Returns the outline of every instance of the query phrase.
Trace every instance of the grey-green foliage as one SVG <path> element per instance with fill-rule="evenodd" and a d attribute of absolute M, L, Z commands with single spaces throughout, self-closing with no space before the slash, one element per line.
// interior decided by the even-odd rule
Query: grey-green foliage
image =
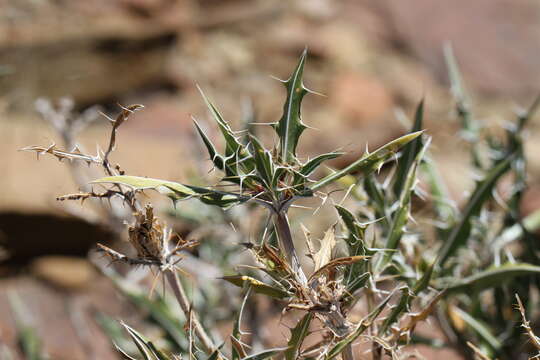
<path fill-rule="evenodd" d="M 352 172 L 361 173 L 364 177 L 377 170 L 386 162 L 392 159 L 401 147 L 420 136 L 421 131 L 417 131 L 399 138 L 364 156 L 353 162 L 347 167 L 318 180 L 312 178 L 315 171 L 326 161 L 342 155 L 342 153 L 334 152 L 318 155 L 307 161 L 301 161 L 296 152 L 297 146 L 306 126 L 302 122 L 300 116 L 301 102 L 307 91 L 303 84 L 303 74 L 307 55 L 305 51 L 290 78 L 285 83 L 287 92 L 283 115 L 279 121 L 271 125 L 276 129 L 278 147 L 274 149 L 266 149 L 261 141 L 253 134 L 241 134 L 234 131 L 207 96 L 201 93 L 211 116 L 221 132 L 225 146 L 225 152 L 221 153 L 196 121 L 195 127 L 208 151 L 211 160 L 216 168 L 224 173 L 223 181 L 238 184 L 238 191 L 225 192 L 206 187 L 199 187 L 161 180 L 130 176 L 117 176 L 98 179 L 93 183 L 113 183 L 126 185 L 134 189 L 155 189 L 176 200 L 195 198 L 210 204 L 226 207 L 247 201 L 254 201 L 268 207 L 277 212 L 284 210 L 294 200 L 300 197 L 313 196 L 314 192 Z M 243 137 L 248 142 L 242 142 Z"/>
<path fill-rule="evenodd" d="M 24 357 L 29 360 L 41 360 L 48 359 L 43 349 L 42 340 L 32 323 L 30 317 L 32 316 L 22 299 L 17 293 L 13 292 L 9 294 L 9 300 L 16 327 L 18 344 Z"/>
<path fill-rule="evenodd" d="M 261 265 L 258 269 L 270 276 L 272 282 L 265 282 L 249 275 L 229 275 L 222 279 L 241 287 L 249 287 L 253 292 L 306 307 L 307 313 L 294 329 L 287 349 L 272 349 L 248 356 L 237 334 L 231 337 L 233 358 L 260 359 L 285 351 L 286 358 L 291 359 L 301 357 L 301 345 L 309 333 L 309 324 L 316 312 L 321 321 L 327 324 L 334 335 L 327 347 L 332 347 L 332 357 L 343 351 L 350 352 L 351 343 L 374 323 L 391 298 L 378 303 L 368 317 L 347 337 L 351 326 L 344 316 L 360 298 L 357 294 L 374 284 L 373 268 L 379 264 L 381 274 L 393 255 L 384 256 L 382 264 L 373 262 L 377 249 L 368 247 L 365 238 L 365 226 L 353 214 L 343 207 L 336 208 L 350 234 L 346 236 L 347 251 L 346 256 L 335 258 L 334 230 L 328 231 L 324 254 L 315 254 L 317 267 L 312 275 L 306 277 L 296 250 L 287 215 L 290 205 L 299 198 L 316 196 L 318 192 L 352 173 L 367 180 L 387 163 L 398 158 L 400 149 L 406 145 L 405 161 L 399 163 L 399 181 L 403 181 L 404 189 L 397 183 L 394 188 L 399 199 L 398 211 L 385 221 L 392 225 L 390 243 L 393 252 L 398 251 L 400 239 L 405 230 L 410 213 L 411 196 L 416 184 L 416 172 L 427 146 L 423 141 L 418 140 L 423 133 L 419 119 L 413 131 L 353 161 L 345 168 L 336 170 L 321 178 L 317 178 L 317 169 L 327 161 L 343 154 L 339 152 L 324 153 L 304 161 L 297 153 L 298 144 L 306 129 L 300 115 L 302 98 L 309 92 L 302 83 L 307 54 L 305 50 L 290 77 L 285 83 L 286 95 L 282 118 L 271 125 L 277 134 L 276 148 L 267 148 L 255 134 L 235 131 L 207 96 L 201 91 L 210 115 L 221 132 L 224 150 L 220 151 L 196 120 L 195 126 L 215 168 L 223 173 L 222 182 L 235 184 L 235 190 L 222 191 L 215 188 L 189 185 L 170 181 L 124 175 L 101 178 L 92 183 L 123 185 L 135 190 L 154 189 L 176 201 L 194 198 L 208 204 L 226 208 L 241 203 L 252 202 L 268 208 L 274 226 L 265 230 L 260 243 L 249 247 Z M 275 249 L 267 238 L 277 235 L 282 252 Z M 315 309 L 330 306 L 328 302 L 337 302 L 343 305 L 331 306 L 330 315 Z M 385 322 L 389 327 L 399 319 L 404 309 Z M 320 286 L 319 294 L 314 297 L 307 294 Z M 332 283 L 344 284 L 331 292 Z M 419 107 L 417 118 L 421 118 L 423 107 Z M 390 204 L 380 203 L 382 212 Z"/>
<path fill-rule="evenodd" d="M 504 137 L 493 136 L 475 120 L 472 102 L 466 93 L 461 75 L 451 50 L 446 49 L 447 60 L 462 136 L 470 145 L 471 164 L 478 175 L 475 186 L 467 197 L 460 200 L 462 210 L 457 210 L 433 159 L 425 149 L 426 139 L 419 137 L 405 146 L 395 167 L 383 181 L 372 175 L 358 183 L 353 192 L 362 206 L 362 211 L 354 215 L 338 210 L 348 231 L 347 239 L 354 238 L 358 232 L 357 224 L 375 221 L 370 226 L 376 229 L 377 239 L 373 243 L 379 250 L 371 276 L 376 280 L 378 276 L 391 275 L 403 281 L 405 285 L 391 312 L 379 328 L 379 336 L 384 338 L 384 333 L 410 310 L 411 301 L 430 288 L 444 292 L 439 308 L 448 310 L 437 312 L 442 322 L 449 324 L 458 349 L 467 353 L 466 341 L 470 341 L 486 351 L 489 357 L 516 358 L 518 344 L 523 341 L 518 328 L 519 314 L 512 311 L 516 294 L 525 299 L 527 309 L 534 309 L 537 305 L 534 294 L 540 289 L 539 261 L 540 247 L 531 233 L 540 227 L 538 212 L 523 218 L 520 206 L 526 186 L 526 160 L 523 145 L 523 130 L 540 103 L 540 97 L 536 99 L 528 110 L 520 112 L 517 117 L 505 127 Z M 422 199 L 415 195 L 415 181 L 418 174 L 426 181 L 427 196 L 431 201 L 431 214 L 424 208 L 421 215 L 416 214 L 411 202 L 414 197 L 419 204 Z M 422 129 L 424 101 L 417 107 L 412 132 Z M 498 195 L 502 177 L 509 178 L 509 188 L 504 196 Z M 408 237 L 409 245 L 413 250 L 407 254 L 400 250 L 404 235 Z M 465 326 L 451 322 L 458 316 Z M 434 224 L 433 230 L 425 224 Z"/>
<path fill-rule="evenodd" d="M 512 310 L 515 292 L 525 299 L 531 309 L 537 306 L 532 301 L 540 283 L 538 260 L 539 247 L 530 233 L 540 227 L 538 213 L 522 218 L 520 205 L 526 185 L 526 161 L 523 146 L 523 130 L 540 103 L 540 97 L 536 99 L 528 110 L 520 112 L 515 120 L 507 125 L 504 138 L 494 137 L 475 120 L 471 98 L 467 96 L 456 61 L 448 48 L 446 54 L 462 134 L 470 147 L 471 164 L 478 176 L 475 187 L 467 197 L 461 200 L 462 209 L 458 210 L 449 195 L 444 180 L 437 170 L 437 165 L 425 147 L 428 139 L 419 137 L 405 146 L 395 167 L 383 181 L 373 175 L 358 183 L 352 192 L 362 205 L 362 211 L 354 215 L 337 207 L 347 232 L 346 239 L 354 239 L 360 231 L 357 225 L 370 223 L 378 236 L 372 244 L 379 248 L 370 277 L 376 279 L 385 275 L 392 275 L 404 282 L 402 294 L 379 329 L 379 336 L 384 337 L 384 333 L 410 311 L 410 305 L 419 294 L 431 288 L 443 291 L 441 309 L 449 309 L 447 315 L 443 310 L 438 313 L 445 323 L 453 324 L 451 320 L 460 314 L 466 328 L 452 327 L 458 349 L 467 349 L 466 342 L 470 341 L 485 349 L 488 356 L 515 358 L 517 345 L 522 339 L 516 325 L 519 315 Z M 428 216 L 425 207 L 419 220 L 411 201 L 414 197 L 419 204 L 422 199 L 415 195 L 415 182 L 418 174 L 426 181 L 427 195 L 431 201 L 432 211 Z M 420 101 L 415 115 L 412 130 L 417 131 L 423 128 L 424 101 Z M 510 179 L 506 197 L 498 197 L 498 186 L 504 176 Z M 408 255 L 400 250 L 405 235 L 414 252 Z M 426 223 L 435 225 L 431 232 Z M 518 243 L 518 250 L 509 246 Z"/>
<path fill-rule="evenodd" d="M 284 355 L 287 360 L 304 357 L 302 345 L 310 333 L 310 324 L 316 319 L 323 325 L 326 337 L 318 355 L 331 359 L 340 355 L 347 360 L 352 356 L 352 344 L 369 329 L 375 355 L 383 351 L 393 355 L 410 339 L 417 323 L 426 319 L 440 302 L 439 320 L 448 324 L 457 348 L 464 349 L 468 340 L 488 349 L 492 356 L 512 356 L 519 339 L 514 318 L 507 314 L 516 293 L 524 299 L 526 307 L 534 307 L 531 294 L 539 289 L 538 244 L 531 239 L 530 231 L 538 228 L 539 222 L 520 217 L 520 204 L 526 185 L 526 165 L 522 132 L 540 102 L 536 101 L 528 112 L 521 114 L 502 140 L 487 134 L 475 119 L 456 61 L 447 48 L 447 60 L 462 134 L 471 147 L 472 165 L 481 176 L 459 212 L 450 197 L 429 150 L 430 138 L 423 134 L 425 104 L 423 99 L 417 107 L 410 132 L 320 178 L 316 172 L 325 162 L 341 156 L 340 152 L 323 153 L 305 161 L 297 152 L 298 145 L 307 128 L 301 118 L 301 103 L 308 91 L 302 80 L 308 52 L 303 53 L 291 76 L 285 81 L 286 97 L 282 117 L 271 125 L 276 132 L 275 147 L 269 149 L 254 133 L 236 132 L 207 96 L 201 91 L 211 117 L 220 131 L 223 147 L 220 151 L 196 120 L 195 127 L 214 167 L 222 173 L 221 182 L 234 185 L 226 191 L 214 187 L 183 184 L 171 181 L 125 175 L 100 178 L 93 183 L 122 185 L 134 190 L 154 189 L 176 201 L 194 198 L 225 209 L 246 202 L 262 205 L 269 210 L 269 226 L 257 235 L 258 243 L 245 245 L 253 254 L 258 266 L 250 275 L 227 275 L 223 279 L 254 294 L 264 295 L 305 313 L 293 328 L 286 347 L 265 350 L 248 355 L 248 347 L 243 345 L 240 322 L 247 295 L 239 311 L 231 337 L 231 359 L 262 359 Z M 317 196 L 322 189 L 340 182 L 353 183 L 351 191 L 359 206 L 355 210 L 339 205 L 335 207 L 341 224 L 327 231 L 317 252 L 308 247 L 316 269 L 307 276 L 298 255 L 287 215 L 290 205 L 300 198 Z M 179 351 L 187 352 L 185 341 L 171 322 L 166 310 L 158 304 L 139 301 L 176 342 Z M 144 358 L 168 358 L 134 330 L 126 326 L 127 331 Z M 427 222 L 415 222 L 416 204 L 424 201 L 418 182 L 424 179 L 432 208 Z M 500 179 L 512 175 L 512 190 L 502 206 L 494 201 Z M 347 318 L 359 301 L 366 306 L 368 315 L 355 324 Z M 221 347 L 208 355 L 208 359 L 228 359 Z M 513 254 L 507 247 L 518 241 L 525 251 Z M 452 315 L 462 318 L 464 329 L 451 322 Z M 491 300 L 488 306 L 481 301 L 487 291 Z M 383 287 L 392 289 L 391 294 L 383 298 Z M 426 230 L 425 223 L 437 224 L 435 229 Z"/>

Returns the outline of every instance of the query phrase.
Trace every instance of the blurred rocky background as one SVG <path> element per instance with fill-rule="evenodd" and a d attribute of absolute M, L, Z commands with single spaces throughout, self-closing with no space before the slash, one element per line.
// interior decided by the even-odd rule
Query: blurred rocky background
<path fill-rule="evenodd" d="M 306 97 L 303 118 L 312 128 L 301 150 L 305 156 L 342 147 L 351 154 L 332 165 L 341 166 L 368 146 L 372 149 L 407 130 L 408 125 L 397 120 L 396 111 L 411 116 L 422 96 L 426 99 L 427 132 L 434 137 L 433 153 L 444 165 L 441 169 L 457 202 L 471 177 L 463 175 L 470 165 L 461 161 L 466 150 L 457 133 L 443 55 L 443 45 L 451 43 L 476 106 L 476 114 L 488 127 L 513 118 L 515 109 L 528 106 L 540 90 L 540 4 L 533 0 L 483 0 L 469 1 L 331 0 L 291 1 L 269 0 L 105 0 L 83 1 L 47 0 L 2 0 L 0 10 L 0 240 L 12 247 L 12 258 L 0 270 L 0 341 L 8 345 L 15 341 L 7 297 L 8 289 L 14 288 L 39 310 L 36 322 L 54 359 L 86 359 L 88 346 L 72 328 L 72 317 L 89 308 L 107 307 L 112 316 L 129 317 L 128 307 L 82 257 L 96 240 L 107 241 L 111 234 L 73 215 L 86 209 L 55 202 L 56 196 L 77 191 L 68 167 L 46 157 L 37 162 L 31 154 L 16 151 L 26 145 L 62 144 L 58 133 L 36 112 L 37 99 L 47 99 L 55 105 L 70 97 L 77 112 L 98 104 L 111 117 L 119 111 L 118 104 L 142 103 L 146 108 L 133 116 L 121 130 L 114 158 L 130 174 L 185 181 L 192 173 L 204 174 L 211 166 L 198 163 L 207 157 L 193 129 L 191 115 L 207 122 L 206 110 L 195 85 L 199 84 L 220 108 L 225 117 L 240 127 L 245 109 L 252 105 L 258 123 L 279 120 L 285 89 L 271 77 L 286 78 L 305 46 L 310 50 L 305 76 L 306 86 L 325 95 Z M 538 121 L 532 121 L 529 142 L 531 185 L 524 211 L 535 209 L 540 203 L 540 162 L 536 155 L 540 149 Z M 105 117 L 99 117 L 76 140 L 93 154 L 97 142 L 104 149 L 110 125 Z M 115 359 L 111 349 L 95 327 L 85 329 L 102 345 L 91 359 Z M 55 335 L 41 330 L 52 321 L 59 330 Z"/>

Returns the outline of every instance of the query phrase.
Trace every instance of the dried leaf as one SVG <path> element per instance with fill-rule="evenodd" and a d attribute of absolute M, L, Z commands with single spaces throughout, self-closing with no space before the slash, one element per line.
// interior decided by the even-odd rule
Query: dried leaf
<path fill-rule="evenodd" d="M 321 241 L 320 247 L 319 251 L 314 254 L 314 260 L 315 264 L 314 271 L 316 272 L 324 266 L 330 262 L 332 256 L 332 252 L 336 244 L 335 235 L 335 231 L 334 227 L 332 227 L 326 231 L 324 237 Z"/>

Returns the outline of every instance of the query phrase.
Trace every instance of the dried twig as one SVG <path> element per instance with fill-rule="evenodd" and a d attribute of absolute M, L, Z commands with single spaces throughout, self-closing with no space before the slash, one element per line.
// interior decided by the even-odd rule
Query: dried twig
<path fill-rule="evenodd" d="M 517 303 L 516 305 L 518 310 L 520 313 L 522 318 L 522 322 L 521 326 L 524 328 L 527 335 L 531 343 L 532 343 L 536 350 L 540 351 L 540 337 L 536 336 L 532 329 L 530 325 L 530 321 L 527 320 L 526 316 L 526 312 L 521 300 L 517 294 L 515 294 Z M 535 356 L 535 358 L 539 358 L 540 357 L 540 353 Z"/>

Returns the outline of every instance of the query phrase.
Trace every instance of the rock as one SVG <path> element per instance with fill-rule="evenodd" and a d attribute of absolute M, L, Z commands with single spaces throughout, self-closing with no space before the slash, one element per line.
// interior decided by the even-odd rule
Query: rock
<path fill-rule="evenodd" d="M 441 80 L 447 79 L 442 47 L 446 42 L 451 42 L 465 77 L 472 87 L 487 94 L 499 94 L 521 96 L 537 92 L 540 79 L 538 64 L 540 57 L 540 24 L 538 20 L 540 9 L 538 2 L 531 0 L 480 0 L 476 1 L 460 0 L 445 2 L 426 0 L 415 1 L 414 3 L 392 0 L 385 0 L 376 5 L 383 9 L 382 13 L 388 23 L 388 27 L 393 30 L 393 41 L 402 49 L 408 50 L 432 69 Z"/>
<path fill-rule="evenodd" d="M 177 31 L 189 20 L 189 12 L 185 1 L 179 0 L 166 1 L 162 0 L 148 1 L 123 0 L 118 2 L 98 1 L 89 5 L 84 2 L 20 1 L 6 1 L 0 8 L 0 92 L 7 99 L 12 109 L 33 111 L 33 100 L 42 96 L 54 99 L 64 96 L 70 96 L 79 104 L 89 104 L 110 99 L 134 89 L 167 82 L 167 56 L 175 42 Z"/>
<path fill-rule="evenodd" d="M 31 270 L 36 276 L 45 280 L 59 287 L 72 290 L 76 289 L 80 289 L 87 286 L 97 275 L 94 268 L 87 259 L 83 258 L 64 256 L 45 256 L 36 259 L 31 264 Z"/>
<path fill-rule="evenodd" d="M 392 108 L 392 97 L 381 82 L 369 75 L 358 72 L 348 72 L 336 76 L 332 79 L 331 88 L 328 94 L 332 103 L 340 113 L 354 122 L 355 126 L 359 126 L 364 123 L 380 119 L 388 110 Z"/>

